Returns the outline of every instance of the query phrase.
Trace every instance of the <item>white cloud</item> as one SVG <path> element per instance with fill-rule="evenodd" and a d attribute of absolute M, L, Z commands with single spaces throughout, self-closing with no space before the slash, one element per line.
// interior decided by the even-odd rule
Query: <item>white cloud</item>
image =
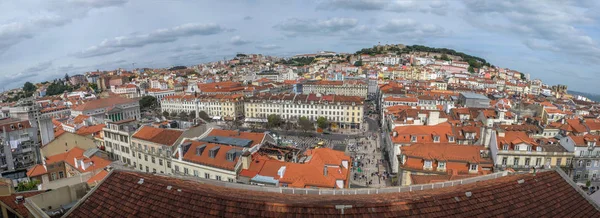
<path fill-rule="evenodd" d="M 257 45 L 256 47 L 257 49 L 266 50 L 272 50 L 279 49 L 282 47 L 274 44 L 266 44 L 264 45 Z"/>
<path fill-rule="evenodd" d="M 433 13 L 439 15 L 446 15 L 448 10 L 449 5 L 447 1 L 435 0 L 432 1 L 428 0 L 425 1 L 409 0 L 335 0 L 325 1 L 317 6 L 317 10 L 344 10 L 367 11 L 385 11 L 402 13 L 407 12 L 414 12 Z"/>
<path fill-rule="evenodd" d="M 173 42 L 180 38 L 201 35 L 215 35 L 226 30 L 219 25 L 215 24 L 186 24 L 166 29 L 159 29 L 147 34 L 141 34 L 116 37 L 102 41 L 99 45 L 92 46 L 73 55 L 80 58 L 85 58 L 108 55 L 122 51 L 128 48 L 134 48 L 141 47 L 152 44 L 157 44 Z"/>
<path fill-rule="evenodd" d="M 558 52 L 558 53 L 575 55 L 600 61 L 600 47 L 597 42 L 588 35 L 581 27 L 595 24 L 595 18 L 590 14 L 584 12 L 588 11 L 587 6 L 567 1 L 556 1 L 551 4 L 539 4 L 538 2 L 524 1 L 471 1 L 469 0 L 464 2 L 466 7 L 465 20 L 474 26 L 480 28 L 490 31 L 512 34 L 520 38 L 523 43 L 532 50 Z"/>
<path fill-rule="evenodd" d="M 306 19 L 301 19 L 295 18 L 286 20 L 282 23 L 275 25 L 274 28 L 283 32 L 289 36 L 296 36 L 296 35 L 309 33 L 314 34 L 319 34 L 338 33 L 344 31 L 349 30 L 357 26 L 358 20 L 354 18 L 336 18 L 338 17 L 324 20 Z"/>
<path fill-rule="evenodd" d="M 30 39 L 41 33 L 45 30 L 58 27 L 61 27 L 71 22 L 76 19 L 80 19 L 86 16 L 91 10 L 116 6 L 121 6 L 127 2 L 124 0 L 72 0 L 68 1 L 56 1 L 47 8 L 43 9 L 38 15 L 26 20 L 4 23 L 0 24 L 0 53 L 4 52 L 11 47 L 25 40 Z"/>
<path fill-rule="evenodd" d="M 245 45 L 251 43 L 251 41 L 246 39 L 244 39 L 240 36 L 234 36 L 230 39 L 230 43 L 237 46 Z"/>

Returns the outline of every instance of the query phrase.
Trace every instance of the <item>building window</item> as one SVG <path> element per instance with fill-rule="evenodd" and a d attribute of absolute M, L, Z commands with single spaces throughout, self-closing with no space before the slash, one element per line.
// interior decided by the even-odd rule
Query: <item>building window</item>
<path fill-rule="evenodd" d="M 188 168 L 185 168 L 184 166 L 184 174 L 187 175 L 189 174 Z"/>
<path fill-rule="evenodd" d="M 159 165 L 162 166 L 163 164 L 163 160 L 161 159 L 159 159 Z"/>
<path fill-rule="evenodd" d="M 586 167 L 591 167 L 591 160 L 587 160 L 586 163 Z"/>
<path fill-rule="evenodd" d="M 514 158 L 513 166 L 514 164 L 514 166 L 518 166 L 519 164 L 519 158 Z"/>
<path fill-rule="evenodd" d="M 148 171 L 149 173 L 149 167 L 147 166 L 145 168 L 147 173 Z"/>
<path fill-rule="evenodd" d="M 215 178 L 216 180 L 221 181 L 221 176 L 216 176 Z"/>
<path fill-rule="evenodd" d="M 148 161 L 148 155 L 145 154 L 144 157 L 145 161 Z"/>
<path fill-rule="evenodd" d="M 445 164 L 447 163 L 443 162 L 438 162 L 438 168 L 443 168 L 441 169 L 445 168 Z"/>
<path fill-rule="evenodd" d="M 472 171 L 477 171 L 478 167 L 478 165 L 476 164 L 470 164 L 470 166 L 469 170 Z"/>
<path fill-rule="evenodd" d="M 151 157 L 152 163 L 155 163 L 155 157 Z"/>
<path fill-rule="evenodd" d="M 59 178 L 64 178 L 64 172 L 60 171 L 59 174 Z"/>
<path fill-rule="evenodd" d="M 179 172 L 179 166 L 177 165 L 175 165 L 175 171 L 178 172 Z"/>
<path fill-rule="evenodd" d="M 426 160 L 424 163 L 424 167 L 427 168 L 431 168 L 432 166 L 432 161 L 430 161 Z"/>
<path fill-rule="evenodd" d="M 171 168 L 171 162 L 169 161 L 167 161 L 167 168 Z"/>
<path fill-rule="evenodd" d="M 536 164 L 534 165 L 539 166 L 540 166 L 541 162 L 541 158 L 536 158 Z"/>
<path fill-rule="evenodd" d="M 562 158 L 557 158 L 556 161 L 556 166 L 561 166 Z"/>
<path fill-rule="evenodd" d="M 507 165 L 507 157 L 503 157 L 502 160 L 502 165 L 505 166 Z"/>
<path fill-rule="evenodd" d="M 199 176 L 198 170 L 193 170 L 193 175 L 197 177 Z"/>
<path fill-rule="evenodd" d="M 527 168 L 530 164 L 530 158 L 525 158 L 525 166 L 527 166 Z"/>
<path fill-rule="evenodd" d="M 228 182 L 233 183 L 235 181 L 231 178 L 228 178 Z"/>
<path fill-rule="evenodd" d="M 206 179 L 210 179 L 210 174 L 206 173 L 205 172 L 204 176 Z"/>
<path fill-rule="evenodd" d="M 578 162 L 578 167 L 582 167 L 583 163 L 582 159 L 581 161 L 580 159 Z"/>

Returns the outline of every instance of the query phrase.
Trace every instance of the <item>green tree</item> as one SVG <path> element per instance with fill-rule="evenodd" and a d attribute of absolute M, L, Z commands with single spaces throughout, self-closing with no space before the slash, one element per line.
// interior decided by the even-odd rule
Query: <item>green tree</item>
<path fill-rule="evenodd" d="M 170 115 L 168 111 L 165 111 L 161 114 L 166 118 L 170 117 L 168 116 Z"/>
<path fill-rule="evenodd" d="M 157 100 L 155 97 L 151 96 L 145 96 L 140 99 L 140 109 L 144 110 L 148 110 L 155 109 L 158 105 Z"/>
<path fill-rule="evenodd" d="M 200 111 L 198 116 L 200 116 L 198 117 L 206 121 L 210 121 L 211 118 L 210 117 L 205 111 Z"/>
<path fill-rule="evenodd" d="M 527 76 L 523 73 L 521 73 L 520 76 L 521 80 L 527 80 L 526 77 Z"/>
<path fill-rule="evenodd" d="M 96 92 L 98 92 L 98 89 L 97 84 L 93 83 L 89 83 L 88 86 L 93 90 Z"/>
<path fill-rule="evenodd" d="M 18 183 L 17 190 L 15 191 L 21 192 L 26 191 L 37 190 L 37 185 L 40 183 L 39 180 L 33 180 L 26 182 L 22 182 Z"/>
<path fill-rule="evenodd" d="M 68 74 L 65 74 L 64 78 L 66 82 L 67 81 L 68 82 L 70 78 Z"/>
<path fill-rule="evenodd" d="M 298 119 L 298 124 L 300 128 L 301 129 L 305 132 L 315 129 L 314 128 L 313 124 L 307 117 L 303 116 Z"/>
<path fill-rule="evenodd" d="M 363 66 L 362 60 L 359 60 L 354 62 L 354 66 L 358 67 Z"/>
<path fill-rule="evenodd" d="M 191 111 L 189 114 L 189 118 L 191 119 L 195 119 L 196 118 L 196 114 L 195 111 Z"/>
<path fill-rule="evenodd" d="M 442 60 L 446 61 L 450 61 L 450 59 L 447 54 L 442 54 L 440 58 Z"/>
<path fill-rule="evenodd" d="M 179 118 L 181 118 L 183 120 L 187 120 L 188 118 L 188 113 L 187 113 L 183 111 L 179 113 Z"/>
<path fill-rule="evenodd" d="M 473 73 L 475 73 L 474 68 L 471 66 L 468 67 L 468 72 Z"/>
<path fill-rule="evenodd" d="M 269 128 L 273 128 L 281 126 L 282 120 L 280 116 L 275 114 L 272 114 L 267 117 L 267 124 Z"/>
<path fill-rule="evenodd" d="M 174 118 L 178 116 L 178 113 L 176 111 L 172 111 L 170 114 L 170 117 Z"/>
<path fill-rule="evenodd" d="M 24 87 L 23 85 L 23 90 L 26 92 L 33 92 L 37 90 L 35 89 L 37 89 L 35 85 L 34 85 L 30 82 L 25 82 Z"/>
<path fill-rule="evenodd" d="M 324 117 L 319 117 L 316 122 L 317 122 L 317 126 L 322 129 L 326 129 L 328 125 L 328 122 L 326 118 Z"/>

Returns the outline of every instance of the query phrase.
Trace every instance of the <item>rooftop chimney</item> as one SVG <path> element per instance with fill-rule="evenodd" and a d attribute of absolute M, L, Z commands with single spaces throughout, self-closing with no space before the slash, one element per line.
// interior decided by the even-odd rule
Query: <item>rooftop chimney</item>
<path fill-rule="evenodd" d="M 327 166 L 324 166 L 323 173 L 324 176 L 327 176 L 328 175 L 328 171 Z"/>

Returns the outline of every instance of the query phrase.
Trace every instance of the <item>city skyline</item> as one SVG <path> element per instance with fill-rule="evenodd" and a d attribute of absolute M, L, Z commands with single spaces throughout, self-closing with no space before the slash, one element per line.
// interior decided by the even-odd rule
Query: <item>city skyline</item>
<path fill-rule="evenodd" d="M 339 52 L 352 52 L 378 44 L 420 44 L 428 46 L 448 48 L 484 58 L 493 64 L 531 74 L 531 78 L 539 78 L 550 84 L 567 84 L 570 89 L 598 94 L 595 86 L 599 81 L 594 70 L 600 57 L 600 48 L 597 43 L 597 17 L 593 12 L 599 9 L 598 4 L 592 1 L 568 2 L 554 2 L 538 6 L 537 2 L 494 1 L 429 1 L 425 2 L 399 1 L 319 1 L 284 3 L 272 1 L 224 2 L 147 2 L 131 0 L 97 1 L 93 0 L 47 1 L 27 1 L 28 8 L 22 8 L 22 2 L 2 2 L 0 20 L 0 87 L 15 88 L 27 81 L 38 82 L 61 77 L 66 73 L 78 75 L 87 71 L 137 67 L 166 67 L 176 65 L 191 65 L 230 57 L 238 52 L 283 56 L 327 50 Z"/>

